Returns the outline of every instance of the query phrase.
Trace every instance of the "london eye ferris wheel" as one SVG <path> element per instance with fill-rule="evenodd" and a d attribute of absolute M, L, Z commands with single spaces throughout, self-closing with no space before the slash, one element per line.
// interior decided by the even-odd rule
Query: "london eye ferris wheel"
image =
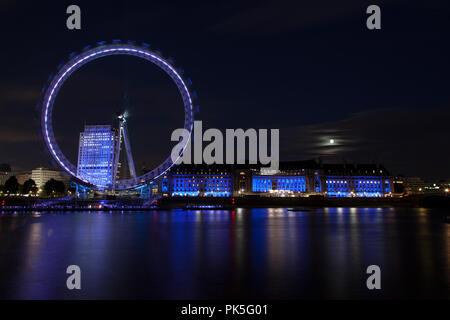
<path fill-rule="evenodd" d="M 150 49 L 150 45 L 143 43 L 139 45 L 130 41 L 125 43 L 115 39 L 112 43 L 100 42 L 93 46 L 87 46 L 79 53 L 72 53 L 68 62 L 60 66 L 55 74 L 50 76 L 49 85 L 43 88 L 43 95 L 40 104 L 42 137 L 47 148 L 52 157 L 61 168 L 82 184 L 98 189 L 102 189 L 106 187 L 97 183 L 85 175 L 81 175 L 74 164 L 68 160 L 59 147 L 54 135 L 52 114 L 56 97 L 63 84 L 70 76 L 84 65 L 92 61 L 103 57 L 115 55 L 128 55 L 144 59 L 154 64 L 167 73 L 176 85 L 183 101 L 184 109 L 184 128 L 190 132 L 192 131 L 196 109 L 194 105 L 194 93 L 190 87 L 190 81 L 183 78 L 182 71 L 178 70 L 166 59 L 159 54 Z M 152 170 L 142 175 L 137 176 L 134 168 L 126 125 L 126 117 L 122 114 L 118 116 L 119 122 L 119 140 L 123 137 L 130 171 L 130 178 L 120 180 L 114 178 L 108 188 L 115 190 L 125 190 L 139 187 L 157 179 L 171 168 L 175 164 L 170 155 L 159 165 Z M 184 149 L 188 145 L 189 139 L 185 143 Z M 117 163 L 114 169 L 116 171 Z"/>

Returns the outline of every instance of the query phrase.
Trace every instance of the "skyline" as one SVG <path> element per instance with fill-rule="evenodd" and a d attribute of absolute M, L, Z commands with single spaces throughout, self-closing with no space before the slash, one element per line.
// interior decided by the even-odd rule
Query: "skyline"
<path fill-rule="evenodd" d="M 330 300 L 334 314 L 346 304 L 345 315 L 355 314 L 352 301 L 408 301 L 450 299 L 450 147 L 450 81 L 450 0 L 361 0 L 135 1 L 0 1 L 3 49 L 0 64 L 0 297 L 4 301 L 137 300 L 144 302 L 147 314 L 163 314 L 166 319 L 194 316 L 289 319 L 302 313 L 307 302 L 317 314 Z M 126 313 L 138 311 L 126 304 Z M 411 309 L 402 302 L 400 309 Z"/>
<path fill-rule="evenodd" d="M 59 12 L 65 9 L 65 4 L 45 5 L 2 4 L 0 9 L 12 17 L 25 7 L 36 12 L 36 17 L 27 17 L 28 21 L 6 18 L 0 23 L 10 26 L 5 41 L 11 44 L 5 51 L 8 63 L 0 77 L 1 90 L 0 112 L 9 116 L 0 118 L 0 161 L 25 170 L 49 163 L 34 128 L 33 109 L 39 99 L 39 93 L 47 78 L 70 52 L 80 50 L 85 46 L 102 40 L 123 39 L 149 42 L 155 50 L 161 49 L 165 57 L 174 56 L 176 66 L 184 69 L 199 97 L 200 118 L 208 128 L 280 128 L 280 160 L 308 159 L 322 156 L 326 161 L 379 162 L 396 174 L 415 175 L 427 178 L 450 178 L 450 170 L 446 163 L 450 151 L 444 146 L 450 135 L 447 123 L 450 117 L 446 78 L 450 68 L 448 59 L 449 45 L 443 41 L 450 33 L 444 28 L 450 12 L 433 6 L 438 2 L 426 4 L 380 2 L 383 14 L 383 29 L 374 33 L 363 28 L 365 3 L 350 2 L 341 10 L 319 10 L 310 4 L 289 4 L 273 8 L 273 2 L 244 4 L 222 4 L 218 9 L 199 3 L 184 6 L 173 13 L 167 5 L 156 4 L 123 8 L 113 4 L 105 9 L 99 4 L 79 3 L 83 11 L 83 28 L 78 32 L 67 31 Z M 143 66 L 139 60 L 112 58 L 85 67 L 64 86 L 55 107 L 55 130 L 64 152 L 73 156 L 77 149 L 74 140 L 86 122 L 107 123 L 125 99 L 125 91 L 131 109 L 130 132 L 137 166 L 157 164 L 169 153 L 169 132 L 181 125 L 183 115 L 177 94 L 169 80 L 152 66 Z M 149 142 L 152 152 L 148 151 L 143 133 L 147 127 L 153 127 L 150 136 L 168 137 Z M 293 10 L 297 19 L 287 17 L 282 24 L 281 14 Z M 297 21 L 299 12 L 311 17 L 304 21 Z M 38 18 L 40 30 L 31 28 Z M 149 16 L 145 19 L 134 19 L 144 13 Z M 101 21 L 106 13 L 109 23 Z M 94 89 L 88 79 L 97 85 Z M 335 144 L 326 143 L 334 138 Z"/>

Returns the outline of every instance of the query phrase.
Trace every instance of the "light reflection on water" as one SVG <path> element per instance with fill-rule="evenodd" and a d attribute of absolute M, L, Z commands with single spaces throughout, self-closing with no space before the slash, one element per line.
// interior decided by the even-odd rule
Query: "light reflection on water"
<path fill-rule="evenodd" d="M 360 208 L 324 208 L 293 211 L 278 208 L 258 209 L 238 209 L 232 211 L 214 210 L 185 210 L 142 212 L 13 213 L 5 213 L 0 216 L 0 297 L 42 299 L 75 298 L 89 299 L 100 298 L 195 299 L 244 298 L 296 299 L 301 298 L 412 298 L 429 297 L 450 298 L 450 226 L 438 212 L 424 209 Z M 367 265 L 378 264 L 382 271 L 382 291 L 368 291 L 365 286 Z M 80 265 L 82 272 L 82 291 L 70 291 L 66 289 L 66 267 L 72 264 Z"/>

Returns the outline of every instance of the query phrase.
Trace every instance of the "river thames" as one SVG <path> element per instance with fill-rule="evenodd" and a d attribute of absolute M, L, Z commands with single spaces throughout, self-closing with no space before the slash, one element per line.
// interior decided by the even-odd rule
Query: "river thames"
<path fill-rule="evenodd" d="M 261 209 L 239 209 L 233 210 L 182 210 L 134 212 L 65 212 L 1 213 L 0 218 L 0 298 L 7 299 L 339 299 L 450 298 L 450 234 L 449 211 L 414 208 L 315 208 L 291 210 L 285 208 Z M 66 267 L 77 264 L 81 269 L 81 290 L 68 290 L 66 286 Z M 366 267 L 377 264 L 381 269 L 381 290 L 368 290 L 366 286 Z"/>

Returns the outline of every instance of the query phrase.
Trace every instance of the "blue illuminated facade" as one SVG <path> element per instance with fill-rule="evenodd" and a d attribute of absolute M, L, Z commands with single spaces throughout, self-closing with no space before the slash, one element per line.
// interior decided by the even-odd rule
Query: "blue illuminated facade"
<path fill-rule="evenodd" d="M 383 177 L 373 176 L 327 176 L 326 181 L 327 191 L 326 195 L 329 197 L 382 197 L 386 193 L 390 193 L 391 191 L 389 180 L 384 179 Z"/>
<path fill-rule="evenodd" d="M 252 179 L 252 191 L 255 192 L 269 192 L 271 189 L 272 191 L 272 179 L 271 181 L 270 177 L 266 177 L 254 176 Z"/>
<path fill-rule="evenodd" d="M 93 126 L 85 126 L 84 132 L 80 132 L 77 172 L 77 176 L 97 186 L 106 188 L 112 184 L 114 176 L 115 155 L 115 151 L 117 140 L 117 131 L 113 129 L 111 125 L 97 125 Z"/>
<path fill-rule="evenodd" d="M 319 174 L 316 171 L 313 180 L 313 184 L 315 194 L 316 193 L 321 193 L 322 191 L 322 184 L 321 177 L 317 175 Z"/>
<path fill-rule="evenodd" d="M 228 167 L 224 166 L 188 166 L 184 165 L 177 168 L 173 171 L 170 177 L 170 188 L 169 195 L 175 197 L 179 196 L 188 197 L 230 197 L 233 193 L 233 182 L 232 175 Z"/>
<path fill-rule="evenodd" d="M 165 193 L 169 192 L 169 181 L 167 176 L 164 176 L 161 183 L 161 190 L 164 194 Z"/>
<path fill-rule="evenodd" d="M 275 192 L 297 193 L 302 192 L 306 192 L 306 181 L 304 176 L 253 176 L 252 181 L 252 191 L 256 193 Z"/>
<path fill-rule="evenodd" d="M 220 197 L 243 196 L 249 195 L 286 196 L 294 197 L 299 196 L 354 197 L 383 197 L 391 195 L 391 186 L 389 174 L 384 167 L 373 164 L 348 165 L 344 164 L 319 164 L 313 160 L 285 162 L 280 163 L 279 170 L 271 171 L 256 165 L 183 165 L 175 167 L 161 182 L 163 194 L 174 197 L 205 197 L 209 196 Z"/>
<path fill-rule="evenodd" d="M 391 195 L 391 185 L 389 177 L 389 174 L 385 168 L 376 164 L 325 164 L 323 167 L 323 171 L 326 188 L 325 193 L 326 197 L 382 197 Z"/>

